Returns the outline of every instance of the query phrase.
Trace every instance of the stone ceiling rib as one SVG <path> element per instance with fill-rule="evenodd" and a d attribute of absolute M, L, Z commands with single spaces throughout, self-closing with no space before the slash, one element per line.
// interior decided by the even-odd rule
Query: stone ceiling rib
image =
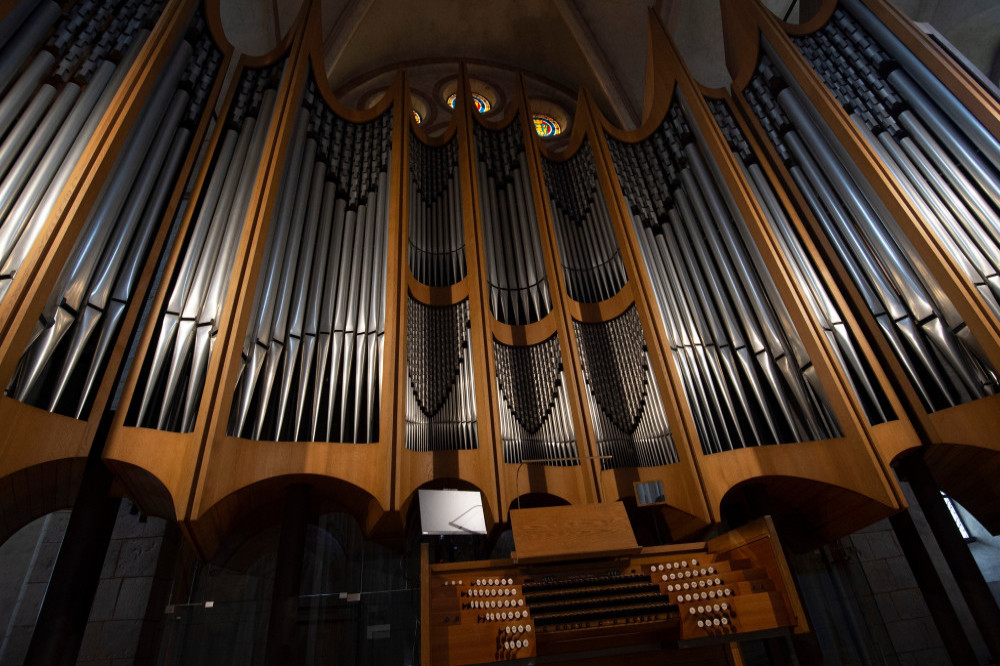
<path fill-rule="evenodd" d="M 552 0 L 573 37 L 577 42 L 596 78 L 601 84 L 605 95 L 612 106 L 619 124 L 635 126 L 639 124 L 641 119 L 632 101 L 627 94 L 618 76 L 596 38 L 589 24 L 572 0 Z"/>

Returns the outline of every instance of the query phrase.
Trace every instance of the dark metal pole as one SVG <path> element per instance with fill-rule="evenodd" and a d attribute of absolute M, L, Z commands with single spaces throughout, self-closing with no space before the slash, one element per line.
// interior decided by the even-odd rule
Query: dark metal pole
<path fill-rule="evenodd" d="M 976 664 L 977 658 L 959 619 L 915 525 L 908 509 L 889 517 L 890 522 L 916 580 L 946 649 L 955 664 Z"/>
<path fill-rule="evenodd" d="M 100 461 L 101 446 L 110 426 L 112 412 L 107 412 L 99 430 L 97 441 L 87 462 L 81 484 L 48 586 L 46 590 L 24 662 L 25 666 L 71 666 L 76 663 L 121 501 L 119 497 L 108 497 L 114 475 Z"/>
<path fill-rule="evenodd" d="M 938 486 L 921 455 L 915 454 L 906 458 L 898 466 L 910 485 L 938 543 L 951 571 L 979 629 L 993 659 L 1000 664 L 1000 609 L 968 547 L 959 533 L 958 528 L 946 506 Z"/>
<path fill-rule="evenodd" d="M 277 556 L 267 639 L 266 662 L 269 666 L 302 663 L 302 646 L 297 629 L 299 600 L 306 532 L 309 518 L 311 485 L 295 484 L 287 487 L 284 510 Z"/>

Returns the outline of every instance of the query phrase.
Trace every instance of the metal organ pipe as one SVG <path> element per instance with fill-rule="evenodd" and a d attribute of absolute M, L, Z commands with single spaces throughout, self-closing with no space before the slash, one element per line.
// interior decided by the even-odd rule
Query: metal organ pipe
<path fill-rule="evenodd" d="M 0 69 L 11 68 L 12 75 L 24 68 L 17 80 L 6 79 L 0 89 L 7 89 L 0 103 L 0 123 L 4 168 L 0 169 L 0 297 L 4 298 L 14 276 L 28 254 L 84 150 L 148 34 L 144 27 L 158 16 L 163 4 L 160 0 L 121 0 L 115 3 L 75 3 L 66 14 L 52 14 L 54 3 L 44 2 L 29 19 L 30 25 L 7 43 L 0 58 Z M 51 106 L 35 127 L 17 121 L 38 112 L 38 100 L 51 95 L 57 93 Z M 25 67 L 24 63 L 51 29 L 44 51 L 38 52 Z M 31 38 L 32 48 L 13 48 L 39 29 L 41 34 Z"/>
<path fill-rule="evenodd" d="M 46 1 L 40 5 L 23 21 L 21 26 L 8 38 L 0 51 L 0 93 L 6 89 L 26 58 L 38 48 L 41 42 L 52 27 L 62 14 L 61 8 L 56 2 Z"/>
<path fill-rule="evenodd" d="M 631 211 L 639 245 L 652 278 L 654 291 L 705 452 L 712 453 L 748 446 L 837 437 L 841 433 L 806 353 L 781 303 L 739 213 L 718 182 L 719 173 L 704 156 L 697 128 L 687 122 L 680 91 L 660 128 L 643 142 L 628 145 L 609 138 L 612 155 Z"/>
<path fill-rule="evenodd" d="M 136 425 L 184 432 L 192 430 L 222 306 L 222 298 L 226 291 L 272 109 L 282 68 L 280 64 L 261 70 L 246 70 L 240 80 L 229 117 L 213 159 L 214 163 L 199 200 L 183 253 L 174 274 L 145 375 L 145 381 L 137 391 Z"/>
<path fill-rule="evenodd" d="M 859 353 L 856 342 L 844 322 L 843 317 L 817 272 L 790 220 L 787 212 L 780 202 L 725 102 L 710 98 L 708 104 L 739 166 L 777 239 L 815 318 L 822 328 L 829 343 L 862 405 L 870 422 L 875 424 L 896 418 L 883 392 L 875 380 L 870 366 Z"/>
<path fill-rule="evenodd" d="M 409 297 L 407 313 L 407 382 L 405 440 L 407 449 L 415 451 L 463 450 L 478 448 L 477 423 L 471 347 L 469 339 L 470 320 L 468 299 L 451 306 L 439 307 L 427 306 Z"/>
<path fill-rule="evenodd" d="M 384 324 L 391 116 L 387 114 L 364 124 L 351 123 L 336 116 L 326 105 L 314 81 L 309 81 L 302 99 L 270 229 L 243 352 L 243 364 L 230 419 L 229 434 L 257 439 L 366 442 L 378 440 Z"/>
<path fill-rule="evenodd" d="M 584 142 L 573 156 L 564 161 L 554 161 L 543 158 L 542 162 L 567 290 L 571 298 L 579 302 L 598 302 L 616 295 L 625 284 L 626 278 L 623 264 L 597 177 L 593 154 L 588 142 Z"/>
<path fill-rule="evenodd" d="M 995 393 L 1000 387 L 996 373 L 956 311 L 894 220 L 877 211 L 873 194 L 864 192 L 822 133 L 801 93 L 764 43 L 764 53 L 757 74 L 744 91 L 746 97 L 848 271 L 925 405 L 932 411 Z M 853 118 L 934 228 L 950 249 L 969 241 L 955 215 L 970 225 L 973 214 L 958 207 L 958 199 L 947 194 L 939 177 L 928 177 L 931 171 L 917 166 L 921 157 L 911 137 L 895 130 L 901 127 L 888 113 L 878 122 L 851 87 L 833 86 L 839 96 L 850 101 Z M 960 265 L 979 276 L 980 294 L 992 296 L 983 275 L 975 273 L 975 263 L 982 267 L 988 253 L 960 253 Z M 915 122 L 910 119 L 911 129 L 917 129 Z"/>
<path fill-rule="evenodd" d="M 851 2 L 835 12 L 828 23 L 816 33 L 795 39 L 796 45 L 807 58 L 900 183 L 946 249 L 974 285 L 996 318 L 1000 314 L 1000 145 L 935 77 L 930 83 L 928 70 L 866 9 Z M 918 269 L 924 266 L 915 255 L 909 261 Z M 901 247 L 910 250 L 910 243 L 904 242 Z"/>
<path fill-rule="evenodd" d="M 558 336 L 554 335 L 542 343 L 526 346 L 510 346 L 494 340 L 501 439 L 503 444 L 504 462 L 515 464 L 527 459 L 555 459 L 559 461 L 544 464 L 563 466 L 579 465 L 579 460 L 574 429 L 571 416 Z"/>
<path fill-rule="evenodd" d="M 78 418 L 82 417 L 135 285 L 150 242 L 156 230 L 189 145 L 190 129 L 200 118 L 212 80 L 221 62 L 221 53 L 213 46 L 203 19 L 199 15 L 188 34 L 194 44 L 182 40 L 151 92 L 49 297 L 39 323 L 8 390 L 17 399 Z M 125 72 L 127 59 L 119 67 L 118 82 L 108 86 L 94 85 L 94 79 L 85 94 L 113 94 Z M 75 165 L 76 158 L 65 160 L 63 168 L 69 170 Z M 89 348 L 92 356 L 84 357 Z"/>
<path fill-rule="evenodd" d="M 498 321 L 512 325 L 524 325 L 541 320 L 552 308 L 545 268 L 520 123 L 516 118 L 502 130 L 492 131 L 476 124 L 474 132 L 477 155 L 477 174 L 481 203 L 485 258 L 488 274 L 491 310 Z"/>
<path fill-rule="evenodd" d="M 656 466 L 677 462 L 677 454 L 646 348 L 641 322 L 634 305 L 616 319 L 600 323 L 586 323 L 573 320 L 573 326 L 580 351 L 587 395 L 600 455 L 612 457 L 602 460 L 602 469 Z"/>
<path fill-rule="evenodd" d="M 410 145 L 410 198 L 408 256 L 410 269 L 415 278 L 423 284 L 438 287 L 459 283 L 467 275 L 458 163 L 458 143 L 455 137 L 437 148 L 426 145 L 411 134 Z"/>

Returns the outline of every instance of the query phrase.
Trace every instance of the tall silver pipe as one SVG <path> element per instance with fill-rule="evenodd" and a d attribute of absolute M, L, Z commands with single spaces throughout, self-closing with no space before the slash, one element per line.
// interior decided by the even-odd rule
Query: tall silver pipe
<path fill-rule="evenodd" d="M 327 257 L 329 253 L 333 206 L 333 202 L 325 185 L 326 164 L 319 163 L 314 167 L 313 180 L 310 190 L 310 206 L 307 212 L 307 220 L 318 219 L 318 228 L 313 249 L 312 266 L 308 287 L 308 297 L 301 327 L 302 350 L 296 404 L 294 427 L 295 438 L 315 439 L 315 429 L 310 429 L 305 437 L 300 436 L 303 418 L 307 407 L 306 398 L 316 353 L 317 334 L 319 329 L 319 317 L 326 279 Z M 323 369 L 323 365 L 319 363 L 318 368 Z M 317 423 L 314 415 L 313 424 Z"/>
<path fill-rule="evenodd" d="M 157 342 L 153 353 L 145 390 L 142 395 L 137 423 L 146 426 L 146 414 L 152 403 L 153 389 L 167 360 L 167 352 L 174 339 L 177 322 L 187 294 L 201 248 L 205 242 L 213 214 L 228 170 L 217 166 L 214 170 L 205 188 L 205 194 L 188 243 L 188 249 L 178 269 L 173 288 L 167 302 L 160 330 L 156 338 Z M 217 165 L 230 164 L 238 146 L 238 133 L 234 130 L 229 130 L 223 135 Z"/>
<path fill-rule="evenodd" d="M 40 51 L 14 84 L 9 89 L 0 101 L 0 136 L 4 135 L 13 123 L 18 120 L 22 111 L 39 89 L 45 77 L 51 70 L 55 62 L 55 57 L 47 51 Z"/>
<path fill-rule="evenodd" d="M 85 224 L 42 312 L 40 326 L 55 329 L 43 345 L 37 345 L 26 365 L 17 395 L 22 400 L 33 389 L 36 380 L 78 315 L 85 314 L 89 326 L 81 326 L 81 334 L 95 327 L 103 301 L 98 307 L 98 313 L 83 313 L 98 267 L 103 267 L 105 292 L 102 300 L 106 302 L 114 272 L 124 259 L 124 249 L 139 223 L 140 215 L 154 184 L 176 128 L 187 104 L 187 94 L 182 92 L 175 97 L 164 119 L 165 95 L 154 95 L 147 104 L 132 134 L 134 143 L 130 142 L 118 161 L 98 203 Z M 57 381 L 50 410 L 54 409 L 67 379 L 65 368 L 74 365 L 82 348 L 72 346 L 63 371 Z M 176 85 L 176 78 L 168 74 L 160 82 L 170 93 Z M 138 187 L 133 188 L 135 177 L 142 173 Z M 156 144 L 147 152 L 156 132 Z M 117 249 L 117 253 L 107 254 L 108 247 Z"/>
<path fill-rule="evenodd" d="M 117 67 L 106 61 L 99 65 L 88 85 L 52 142 L 56 152 L 50 150 L 26 187 L 0 232 L 0 301 L 4 297 L 15 274 L 36 240 L 98 125 L 145 40 L 147 32 L 140 30 Z M 11 240 L 5 240 L 7 229 L 11 229 Z"/>
<path fill-rule="evenodd" d="M 52 148 L 58 150 L 60 145 L 68 146 L 71 136 L 68 132 L 53 140 L 66 120 L 81 90 L 76 84 L 70 83 L 65 86 L 52 105 L 45 107 L 45 117 L 25 129 L 20 122 L 10 137 L 11 146 L 5 141 L 3 160 L 16 160 L 8 169 L 4 169 L 6 176 L 0 186 L 0 217 L 5 217 L 0 232 L 0 260 L 6 257 L 16 241 L 20 230 L 17 225 L 23 225 L 30 214 L 29 204 L 24 204 L 20 210 L 12 210 L 23 198 L 27 184 L 29 192 L 39 190 L 47 185 L 46 176 L 50 178 L 55 174 L 60 156 L 58 152 L 45 159 Z M 52 86 L 45 86 L 38 93 L 39 100 L 43 101 L 50 96 L 48 89 L 54 93 Z M 30 131 L 30 140 L 22 147 L 14 145 Z M 29 120 L 35 110 L 30 107 L 24 119 Z M 87 111 L 80 111 L 81 116 Z"/>
<path fill-rule="evenodd" d="M 842 0 L 842 5 L 878 42 L 906 71 L 944 112 L 946 116 L 959 125 L 979 151 L 988 158 L 996 169 L 1000 170 L 1000 143 L 933 73 L 879 19 L 858 0 Z"/>
<path fill-rule="evenodd" d="M 62 10 L 58 4 L 50 0 L 46 0 L 33 11 L 31 15 L 5 44 L 0 52 L 0 94 L 5 91 L 27 57 L 38 48 L 51 28 L 62 14 Z"/>
<path fill-rule="evenodd" d="M 134 292 L 141 270 L 148 255 L 141 248 L 148 248 L 173 188 L 173 175 L 179 172 L 190 138 L 190 129 L 179 128 L 172 143 L 171 152 L 162 171 L 163 176 L 159 179 L 145 211 L 143 223 L 132 244 L 126 260 L 121 266 L 109 301 L 104 306 L 99 305 L 103 298 L 103 279 L 97 282 L 87 308 L 104 307 L 104 316 L 95 351 L 90 358 L 90 362 L 82 388 L 79 393 L 75 416 L 81 418 L 105 358 L 112 345 L 127 304 Z M 68 363 L 64 374 L 70 376 L 74 370 Z M 53 408 L 59 398 L 55 396 L 52 403 Z"/>

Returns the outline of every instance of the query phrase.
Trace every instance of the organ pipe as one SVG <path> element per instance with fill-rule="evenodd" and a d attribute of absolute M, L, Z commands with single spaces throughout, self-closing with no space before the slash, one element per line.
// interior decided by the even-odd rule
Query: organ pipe
<path fill-rule="evenodd" d="M 611 457 L 601 459 L 603 469 L 626 467 L 651 467 L 677 462 L 677 453 L 651 365 L 643 331 L 634 305 L 612 321 L 598 323 L 572 322 L 579 348 L 586 391 L 600 455 Z"/>
<path fill-rule="evenodd" d="M 427 306 L 409 297 L 407 308 L 407 380 L 405 443 L 407 449 L 415 451 L 463 450 L 478 448 L 477 422 L 471 345 L 469 339 L 470 323 L 468 298 L 455 305 L 440 307 Z"/>
<path fill-rule="evenodd" d="M 546 465 L 565 466 L 579 465 L 578 454 L 558 336 L 554 335 L 539 344 L 524 346 L 509 346 L 494 339 L 500 430 L 505 462 L 515 464 L 525 460 L 547 460 Z"/>
<path fill-rule="evenodd" d="M 820 325 L 828 342 L 864 409 L 870 423 L 876 424 L 895 419 L 895 415 L 869 364 L 858 348 L 857 342 L 844 321 L 843 315 L 820 276 L 814 263 L 792 225 L 791 218 L 795 213 L 784 208 L 734 118 L 726 102 L 718 99 L 708 99 L 708 104 L 742 172 L 792 268 L 795 279 L 810 308 L 812 315 Z"/>
<path fill-rule="evenodd" d="M 458 138 L 454 137 L 443 145 L 435 147 L 426 145 L 411 133 L 410 144 L 410 196 L 408 255 L 409 266 L 414 277 L 423 284 L 436 287 L 448 286 L 460 282 L 467 272 L 458 162 Z"/>
<path fill-rule="evenodd" d="M 894 219 L 876 207 L 878 200 L 863 180 L 858 181 L 831 145 L 831 138 L 813 116 L 814 112 L 794 80 L 772 54 L 767 41 L 756 74 L 743 93 L 769 138 L 774 143 L 801 193 L 818 220 L 928 411 L 933 411 L 996 393 L 1000 389 L 996 372 L 955 309 Z M 909 191 L 915 193 L 918 186 L 911 181 Z M 924 202 L 928 212 L 937 204 Z"/>
<path fill-rule="evenodd" d="M 624 267 L 611 224 L 608 209 L 598 182 L 593 154 L 589 143 L 585 141 L 571 157 L 564 161 L 555 161 L 543 158 L 542 163 L 567 291 L 570 297 L 579 302 L 591 303 L 605 300 L 617 294 L 626 284 Z"/>
<path fill-rule="evenodd" d="M 246 69 L 240 79 L 233 104 L 213 160 L 211 171 L 199 201 L 195 219 L 186 241 L 186 248 L 172 278 L 169 295 L 157 326 L 156 342 L 146 366 L 145 380 L 137 395 L 136 425 L 188 433 L 193 427 L 222 307 L 222 297 L 226 291 L 272 109 L 283 64 L 261 70 Z"/>
<path fill-rule="evenodd" d="M 88 219 L 50 295 L 30 344 L 23 356 L 20 371 L 8 390 L 19 399 L 55 412 L 66 396 L 61 412 L 81 419 L 105 357 L 136 284 L 142 259 L 157 228 L 188 147 L 191 134 L 199 119 L 221 60 L 221 53 L 213 46 L 204 21 L 199 17 L 189 33 L 189 41 L 181 40 L 131 132 L 96 205 Z M 82 366 L 86 350 L 94 343 L 97 349 Z"/>
<path fill-rule="evenodd" d="M 517 117 L 502 130 L 489 130 L 476 123 L 473 134 L 477 156 L 476 167 L 479 188 L 485 258 L 491 312 L 499 322 L 511 325 L 526 325 L 542 319 L 552 308 L 525 150 L 520 122 Z"/>
<path fill-rule="evenodd" d="M 123 0 L 113 3 L 78 2 L 61 15 L 55 2 L 42 2 L 0 52 L 0 137 L 0 247 L 0 301 L 5 297 L 12 281 L 42 229 L 47 218 L 148 34 L 148 27 L 162 11 L 162 0 Z M 33 55 L 47 34 L 44 49 Z"/>
<path fill-rule="evenodd" d="M 338 118 L 323 100 L 314 80 L 309 81 L 301 102 L 265 250 L 265 254 L 243 350 L 242 368 L 230 419 L 229 434 L 257 439 L 308 441 L 369 442 L 378 440 L 385 323 L 385 311 L 391 113 L 362 124 Z"/>
<path fill-rule="evenodd" d="M 821 384 L 742 219 L 720 185 L 715 164 L 706 159 L 693 123 L 689 124 L 680 90 L 675 92 L 674 101 L 659 129 L 641 143 L 627 144 L 609 138 L 609 145 L 632 215 L 633 223 L 650 276 L 661 314 L 705 453 L 715 453 L 741 447 L 838 437 L 840 432 Z"/>

